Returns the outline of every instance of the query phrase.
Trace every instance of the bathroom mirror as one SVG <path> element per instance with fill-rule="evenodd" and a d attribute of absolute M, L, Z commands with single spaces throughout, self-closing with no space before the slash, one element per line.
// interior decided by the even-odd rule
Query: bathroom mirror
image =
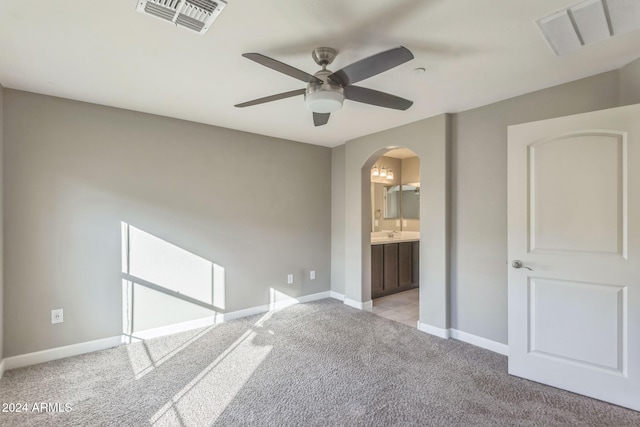
<path fill-rule="evenodd" d="M 383 213 L 384 219 L 395 219 L 400 218 L 401 202 L 401 191 L 400 186 L 396 185 L 389 186 L 383 186 L 383 198 L 384 204 Z"/>
<path fill-rule="evenodd" d="M 402 218 L 409 219 L 419 219 L 420 197 L 420 187 L 404 184 L 402 187 L 402 197 L 401 201 L 402 211 Z"/>
<path fill-rule="evenodd" d="M 389 230 L 393 230 L 400 231 L 400 206 L 401 192 L 398 185 L 390 185 L 382 183 L 371 183 L 372 219 L 372 231 Z"/>

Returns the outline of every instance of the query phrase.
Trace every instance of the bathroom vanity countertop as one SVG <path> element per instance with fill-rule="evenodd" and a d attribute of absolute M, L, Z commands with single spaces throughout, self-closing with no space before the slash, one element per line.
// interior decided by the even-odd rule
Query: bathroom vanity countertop
<path fill-rule="evenodd" d="M 371 233 L 371 245 L 376 245 L 394 243 L 420 241 L 420 232 L 403 231 L 402 232 L 396 233 L 393 237 L 389 237 L 387 232 L 375 232 Z"/>
<path fill-rule="evenodd" d="M 372 238 L 371 241 L 371 245 L 376 245 L 394 243 L 408 242 L 419 241 L 419 238 L 397 238 L 384 237 L 380 238 Z"/>

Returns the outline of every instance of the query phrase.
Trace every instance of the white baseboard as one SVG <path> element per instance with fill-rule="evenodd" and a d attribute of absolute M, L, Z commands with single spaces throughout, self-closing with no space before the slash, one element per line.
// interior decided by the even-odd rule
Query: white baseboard
<path fill-rule="evenodd" d="M 296 304 L 309 302 L 332 297 L 331 290 L 295 298 L 286 298 L 277 302 L 235 311 L 195 320 L 133 333 L 133 336 L 123 335 L 76 344 L 5 358 L 0 363 L 0 379 L 4 370 L 14 369 L 63 358 L 114 347 L 140 339 L 148 339 L 208 326 L 226 321 L 277 310 Z"/>
<path fill-rule="evenodd" d="M 360 302 L 346 298 L 342 295 L 332 291 L 327 291 L 295 298 L 290 298 L 271 304 L 267 304 L 196 320 L 134 333 L 133 338 L 148 339 L 208 326 L 222 322 L 281 309 L 299 303 L 304 303 L 327 298 L 332 298 L 343 300 L 346 305 L 362 310 L 372 308 L 372 301 Z M 4 371 L 91 352 L 118 346 L 126 342 L 131 342 L 131 337 L 123 335 L 60 347 L 6 358 L 0 361 L 0 379 Z M 418 330 L 446 339 L 450 337 L 508 356 L 508 346 L 503 344 L 454 329 L 444 329 L 424 323 L 418 322 Z"/>
<path fill-rule="evenodd" d="M 269 311 L 269 304 L 264 304 L 266 305 L 257 306 L 249 308 L 226 313 L 222 314 L 223 322 L 224 322 L 236 319 L 264 313 Z"/>
<path fill-rule="evenodd" d="M 508 356 L 508 345 L 504 344 L 481 337 L 474 335 L 461 331 L 454 329 L 450 329 L 452 338 L 489 350 L 503 355 Z"/>
<path fill-rule="evenodd" d="M 220 313 L 216 314 L 216 315 L 179 323 L 150 329 L 141 331 L 133 332 L 130 337 L 125 335 L 123 342 L 128 343 L 134 341 L 145 340 L 177 333 L 199 328 L 211 326 L 223 322 L 223 315 Z M 128 341 L 127 338 L 131 338 Z"/>
<path fill-rule="evenodd" d="M 437 327 L 424 323 L 418 321 L 417 329 L 423 332 L 442 338 L 446 339 L 450 338 L 450 330 Z"/>
<path fill-rule="evenodd" d="M 330 297 L 336 299 L 340 301 L 344 301 L 345 299 L 345 295 L 334 291 L 330 291 Z"/>
<path fill-rule="evenodd" d="M 372 300 L 366 301 L 367 302 L 362 302 L 350 299 L 345 297 L 344 300 L 344 304 L 345 304 L 351 307 L 361 310 L 371 309 L 373 307 Z"/>
<path fill-rule="evenodd" d="M 446 339 L 451 338 L 459 340 L 473 345 L 482 348 L 504 355 L 508 355 L 508 345 L 504 344 L 481 337 L 455 329 L 445 329 L 437 327 L 424 323 L 418 322 L 417 326 L 419 330 L 438 337 Z"/>
<path fill-rule="evenodd" d="M 276 311 L 297 304 L 310 302 L 331 297 L 331 291 L 325 291 L 319 293 L 297 297 L 287 297 L 279 301 L 276 301 L 272 303 L 226 313 L 222 314 L 222 320 L 227 321 L 259 314 L 265 313 L 269 311 Z"/>
<path fill-rule="evenodd" d="M 146 330 L 133 333 L 131 339 L 135 341 L 140 339 L 144 340 L 172 334 L 210 326 L 223 322 L 276 310 L 276 311 L 296 304 L 303 303 L 329 298 L 330 296 L 330 291 L 327 291 L 319 293 L 303 296 L 296 298 L 288 297 L 270 304 L 266 304 L 249 308 L 226 313 L 219 313 L 214 316 Z"/>
<path fill-rule="evenodd" d="M 4 365 L 4 369 L 8 370 L 37 364 L 54 360 L 96 351 L 118 346 L 122 344 L 122 337 L 119 335 L 112 337 L 106 338 L 45 350 L 16 356 L 8 357 L 3 360 Z"/>
<path fill-rule="evenodd" d="M 293 299 L 298 303 L 305 303 L 323 299 L 330 298 L 331 296 L 331 291 L 325 291 L 319 293 L 303 296 Z"/>

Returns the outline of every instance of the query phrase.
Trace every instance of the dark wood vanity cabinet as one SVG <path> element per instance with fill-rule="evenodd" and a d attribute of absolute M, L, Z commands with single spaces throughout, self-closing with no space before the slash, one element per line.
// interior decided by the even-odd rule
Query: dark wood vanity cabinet
<path fill-rule="evenodd" d="M 378 294 L 383 292 L 383 245 L 375 245 L 371 247 L 371 263 L 372 267 L 371 282 L 371 288 L 372 294 Z"/>
<path fill-rule="evenodd" d="M 398 243 L 398 249 L 399 253 L 398 258 L 398 274 L 399 286 L 407 286 L 413 283 L 412 254 L 412 242 Z"/>
<path fill-rule="evenodd" d="M 385 244 L 383 247 L 383 291 L 398 289 L 398 244 Z"/>
<path fill-rule="evenodd" d="M 419 242 L 403 242 L 399 243 L 394 243 L 375 245 L 371 245 L 371 288 L 372 298 L 376 298 L 382 296 L 414 288 L 418 286 L 419 260 L 418 252 L 419 248 Z"/>

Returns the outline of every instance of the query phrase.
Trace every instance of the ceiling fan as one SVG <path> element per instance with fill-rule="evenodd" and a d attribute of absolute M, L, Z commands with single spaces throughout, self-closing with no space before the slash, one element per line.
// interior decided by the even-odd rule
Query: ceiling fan
<path fill-rule="evenodd" d="M 335 49 L 327 47 L 320 47 L 313 50 L 312 55 L 314 61 L 323 68 L 312 75 L 288 65 L 258 53 L 246 53 L 241 55 L 267 67 L 307 83 L 306 89 L 295 90 L 261 98 L 235 105 L 235 107 L 245 107 L 301 95 L 304 95 L 307 108 L 313 112 L 313 118 L 315 126 L 321 126 L 327 123 L 331 113 L 339 110 L 342 106 L 344 99 L 399 110 L 407 110 L 414 102 L 390 94 L 354 85 L 353 84 L 386 71 L 402 64 L 414 58 L 413 54 L 405 47 L 401 46 L 371 56 L 351 64 L 334 73 L 326 68 L 333 61 L 338 53 Z"/>

